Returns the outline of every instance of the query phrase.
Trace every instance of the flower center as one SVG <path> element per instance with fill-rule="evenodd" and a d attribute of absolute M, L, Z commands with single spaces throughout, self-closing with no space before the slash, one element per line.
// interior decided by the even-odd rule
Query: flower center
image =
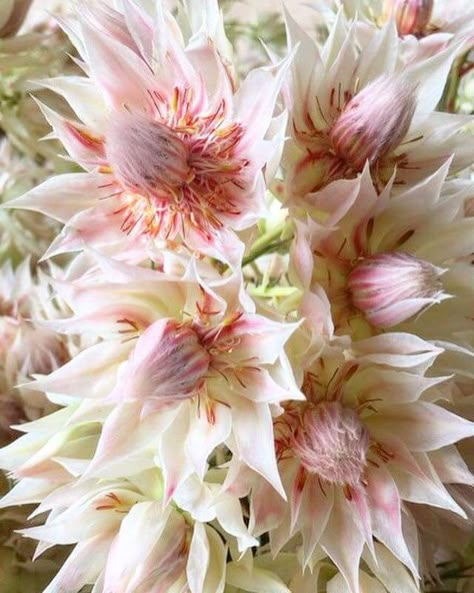
<path fill-rule="evenodd" d="M 206 349 L 201 345 L 198 335 L 191 327 L 179 324 L 173 320 L 165 319 L 154 323 L 141 335 L 129 360 L 125 373 L 122 391 L 127 399 L 138 399 L 142 400 L 153 398 L 166 402 L 172 402 L 193 397 L 201 385 L 202 381 L 208 370 L 211 358 Z"/>
<path fill-rule="evenodd" d="M 367 430 L 361 423 L 357 414 L 354 410 L 344 407 L 338 402 L 324 402 L 306 409 L 303 415 L 301 423 L 292 438 L 292 446 L 294 451 L 298 456 L 302 465 L 308 472 L 318 475 L 329 482 L 339 485 L 355 485 L 359 480 L 364 470 L 369 443 L 369 435 Z"/>
<path fill-rule="evenodd" d="M 188 161 L 189 156 L 187 146 L 174 130 L 141 114 L 122 111 L 113 115 L 106 138 L 106 154 L 110 165 L 116 178 L 125 189 L 147 195 L 152 195 L 178 187 L 187 181 L 192 173 Z"/>
<path fill-rule="evenodd" d="M 366 258 L 356 265 L 348 277 L 348 285 L 353 305 L 363 313 L 368 321 L 376 327 L 390 327 L 409 319 L 429 306 L 447 298 L 440 277 L 444 271 L 430 263 L 403 252 L 389 252 L 372 255 Z"/>
<path fill-rule="evenodd" d="M 371 164 L 383 157 L 396 148 L 408 132 L 416 105 L 416 96 L 412 86 L 400 78 L 384 76 L 372 82 L 351 99 L 346 105 L 330 131 L 329 139 L 337 156 L 348 164 L 356 171 L 361 171 L 367 160 Z"/>

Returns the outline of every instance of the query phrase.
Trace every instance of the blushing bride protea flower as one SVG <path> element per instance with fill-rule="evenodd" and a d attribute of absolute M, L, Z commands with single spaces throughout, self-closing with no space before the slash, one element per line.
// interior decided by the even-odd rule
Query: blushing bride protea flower
<path fill-rule="evenodd" d="M 474 329 L 471 312 L 473 290 L 471 266 L 466 258 L 473 252 L 474 219 L 465 217 L 466 186 L 446 181 L 449 161 L 435 173 L 419 183 L 394 195 L 391 183 L 378 195 L 366 166 L 358 180 L 339 180 L 320 191 L 306 196 L 305 201 L 309 218 L 307 225 L 298 223 L 297 238 L 292 248 L 292 269 L 304 288 L 312 293 L 323 289 L 330 304 L 336 334 L 349 334 L 357 339 L 394 327 L 435 340 L 443 340 L 445 348 L 449 342 L 465 347 L 463 332 Z"/>
<path fill-rule="evenodd" d="M 69 357 L 67 342 L 53 330 L 44 327 L 40 324 L 45 318 L 59 314 L 53 305 L 48 303 L 50 296 L 50 286 L 44 274 L 39 271 L 36 279 L 32 276 L 29 260 L 25 260 L 14 270 L 9 260 L 0 267 L 0 441 L 5 444 L 20 434 L 9 427 L 37 418 L 52 409 L 51 403 L 41 394 L 17 386 L 30 380 L 35 373 L 49 373 L 66 362 Z"/>
<path fill-rule="evenodd" d="M 460 455 L 444 447 L 474 434 L 474 425 L 430 400 L 429 392 L 435 393 L 437 386 L 443 379 L 424 375 L 441 350 L 409 334 L 388 334 L 353 343 L 329 347 L 312 363 L 305 367 L 305 376 L 302 389 L 307 399 L 303 402 L 290 402 L 285 405 L 285 413 L 275 419 L 275 445 L 278 457 L 278 465 L 289 500 L 288 506 L 269 484 L 250 474 L 248 469 L 233 471 L 228 483 L 229 491 L 251 492 L 251 528 L 256 536 L 269 532 L 271 552 L 275 555 L 296 540 L 301 547 L 301 564 L 306 567 L 319 546 L 338 567 L 352 593 L 359 592 L 359 567 L 362 552 L 376 559 L 373 538 L 383 545 L 417 577 L 419 569 L 413 535 L 414 520 L 407 509 L 406 502 L 439 507 L 464 516 L 464 511 L 449 494 L 436 469 L 447 463 L 465 467 Z M 463 480 L 473 481 L 466 468 Z"/>
<path fill-rule="evenodd" d="M 348 17 L 355 20 L 363 35 L 367 35 L 370 30 L 376 27 L 381 28 L 386 24 L 389 19 L 393 20 L 400 38 L 399 47 L 406 58 L 417 59 L 432 55 L 444 49 L 449 45 L 458 45 L 460 53 L 469 50 L 473 42 L 472 23 L 474 11 L 470 0 L 458 0 L 454 3 L 448 0 L 326 0 L 325 4 L 329 4 L 333 11 L 325 9 L 325 20 L 329 23 L 334 22 L 337 9 L 342 8 Z"/>
<path fill-rule="evenodd" d="M 54 402 L 80 409 L 66 423 L 68 430 L 80 429 L 82 416 L 102 425 L 96 449 L 81 455 L 86 475 L 97 477 L 121 477 L 137 470 L 157 466 L 162 469 L 165 483 L 164 500 L 168 502 L 188 479 L 196 476 L 202 481 L 217 447 L 223 444 L 236 456 L 267 479 L 283 495 L 273 447 L 272 415 L 281 412 L 280 401 L 303 398 L 296 384 L 283 347 L 298 325 L 274 321 L 255 313 L 254 305 L 242 291 L 239 274 L 229 278 L 203 281 L 191 265 L 183 277 L 174 277 L 161 272 L 127 265 L 96 256 L 96 264 L 84 276 L 57 283 L 58 294 L 73 311 L 73 317 L 48 323 L 48 327 L 70 334 L 79 333 L 101 341 L 86 349 L 61 368 L 47 376 L 38 376 L 29 388 L 45 391 Z M 34 457 L 15 469 L 17 476 L 34 476 L 45 460 L 38 466 Z M 13 444 L 9 456 L 15 458 L 15 451 L 26 451 L 23 437 Z"/>
<path fill-rule="evenodd" d="M 472 152 L 472 135 L 461 133 L 468 122 L 467 117 L 434 111 L 443 91 L 446 78 L 457 51 L 456 46 L 450 46 L 432 56 L 416 60 L 405 60 L 399 45 L 394 24 L 390 20 L 382 30 L 371 30 L 369 35 L 359 35 L 358 23 L 349 21 L 340 12 L 323 47 L 319 49 L 314 41 L 287 15 L 290 48 L 300 44 L 292 64 L 292 79 L 287 99 L 289 105 L 291 141 L 286 144 L 283 156 L 288 203 L 295 203 L 301 197 L 321 189 L 335 180 L 358 177 L 367 162 L 379 193 L 395 174 L 395 187 L 403 188 L 420 180 L 434 171 L 453 154 L 452 171 L 470 165 Z"/>
<path fill-rule="evenodd" d="M 123 4 L 123 12 L 116 11 L 103 2 L 94 3 L 78 11 L 76 20 L 67 20 L 65 25 L 85 64 L 89 77 L 61 77 L 47 81 L 44 85 L 64 96 L 81 121 L 69 120 L 43 105 L 43 112 L 70 155 L 86 172 L 51 179 L 16 202 L 16 206 L 40 211 L 66 223 L 66 229 L 49 253 L 76 250 L 84 243 L 95 245 L 116 242 L 124 255 L 131 244 L 147 245 L 184 243 L 189 249 L 235 264 L 242 256 L 242 247 L 234 232 L 251 227 L 265 212 L 263 166 L 271 176 L 279 150 L 281 133 L 274 129 L 275 141 L 263 139 L 270 125 L 285 66 L 259 69 L 251 72 L 238 88 L 226 57 L 227 47 L 216 2 L 190 4 L 191 36 L 185 41 L 174 20 L 158 1 L 150 14 L 144 5 L 127 0 Z M 286 122 L 279 117 L 279 129 Z"/>
<path fill-rule="evenodd" d="M 184 590 L 200 593 L 214 593 L 224 591 L 226 547 L 215 528 L 192 520 L 177 507 L 162 508 L 162 481 L 157 470 L 136 473 L 128 479 L 112 480 L 75 480 L 46 482 L 38 479 L 27 488 L 21 483 L 8 494 L 2 502 L 3 507 L 15 502 L 41 502 L 35 513 L 50 512 L 44 524 L 23 530 L 25 536 L 38 540 L 37 555 L 54 545 L 75 545 L 74 549 L 43 593 L 78 593 L 87 585 L 94 585 L 94 590 L 118 593 L 152 593 L 159 592 L 179 593 Z"/>

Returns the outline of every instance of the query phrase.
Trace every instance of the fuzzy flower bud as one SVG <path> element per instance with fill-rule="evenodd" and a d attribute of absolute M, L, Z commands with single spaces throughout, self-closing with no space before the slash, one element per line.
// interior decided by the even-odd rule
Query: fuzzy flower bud
<path fill-rule="evenodd" d="M 32 3 L 32 0 L 0 0 L 0 38 L 2 38 L 14 35 L 20 28 L 25 18 Z"/>
<path fill-rule="evenodd" d="M 106 142 L 106 151 L 108 159 L 116 177 L 126 189 L 140 193 L 152 194 L 158 189 L 178 187 L 188 180 L 191 173 L 188 161 L 188 151 L 186 145 L 176 133 L 164 124 L 150 119 L 141 114 L 124 111 L 113 115 Z"/>
<path fill-rule="evenodd" d="M 443 291 L 442 283 L 439 278 L 444 270 L 406 253 L 398 252 L 378 254 L 368 257 L 362 261 L 354 268 L 349 277 L 348 284 L 354 306 L 364 313 L 368 321 L 376 327 L 390 327 L 407 320 L 432 304 L 437 303 L 449 297 Z"/>
<path fill-rule="evenodd" d="M 380 77 L 363 89 L 349 101 L 336 121 L 330 132 L 330 140 L 337 155 L 346 162 L 355 170 L 361 171 L 368 159 L 370 164 L 386 155 L 400 143 L 407 133 L 416 107 L 416 97 L 413 87 L 398 77 Z"/>
<path fill-rule="evenodd" d="M 332 483 L 340 485 L 353 485 L 358 482 L 364 470 L 369 443 L 369 435 L 367 429 L 362 425 L 356 412 L 350 408 L 344 408 L 338 401 L 321 403 L 314 407 L 308 407 L 303 414 L 302 423 L 293 436 L 293 449 L 300 459 L 302 466 L 309 472 L 315 474 Z"/>
<path fill-rule="evenodd" d="M 413 35 L 421 35 L 424 31 L 431 20 L 434 2 L 433 0 L 386 0 L 384 6 L 384 13 L 385 17 L 394 19 L 400 36 L 412 34 Z"/>
<path fill-rule="evenodd" d="M 119 391 L 128 399 L 136 399 L 145 400 L 149 398 L 155 398 L 169 403 L 191 397 L 195 394 L 208 370 L 210 362 L 210 356 L 207 350 L 200 344 L 198 336 L 191 327 L 179 324 L 173 320 L 166 319 L 154 322 L 140 337 L 125 369 L 124 376 L 124 382 Z"/>

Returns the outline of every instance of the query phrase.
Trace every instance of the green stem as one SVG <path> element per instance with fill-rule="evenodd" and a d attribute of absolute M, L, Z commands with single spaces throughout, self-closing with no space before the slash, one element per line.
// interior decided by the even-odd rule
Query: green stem
<path fill-rule="evenodd" d="M 443 96 L 441 100 L 441 109 L 446 112 L 455 113 L 456 101 L 458 95 L 459 87 L 464 71 L 464 64 L 469 55 L 469 51 L 463 54 L 456 59 L 453 64 Z"/>
<path fill-rule="evenodd" d="M 463 574 L 465 572 L 474 568 L 474 564 L 472 564 L 465 566 L 456 568 L 445 572 L 440 574 L 441 579 L 444 580 L 451 578 L 457 578 Z M 467 574 L 468 578 L 473 578 L 473 575 L 468 575 Z"/>
<path fill-rule="evenodd" d="M 254 261 L 263 255 L 269 253 L 276 251 L 290 242 L 291 238 L 283 240 L 279 239 L 286 227 L 286 221 L 281 223 L 271 230 L 265 233 L 257 239 L 251 248 L 249 254 L 245 257 L 243 259 L 242 265 L 245 266 Z"/>

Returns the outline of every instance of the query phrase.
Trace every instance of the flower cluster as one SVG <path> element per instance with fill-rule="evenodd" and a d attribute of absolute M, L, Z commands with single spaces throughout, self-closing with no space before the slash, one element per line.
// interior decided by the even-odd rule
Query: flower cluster
<path fill-rule="evenodd" d="M 317 14 L 318 36 L 285 12 L 287 48 L 273 44 L 266 64 L 250 69 L 226 37 L 224 15 L 216 0 L 188 0 L 171 12 L 162 0 L 90 0 L 57 17 L 76 53 L 58 69 L 40 69 L 51 78 L 39 81 L 12 62 L 12 80 L 28 79 L 41 92 L 36 98 L 55 140 L 40 151 L 31 127 L 21 144 L 6 110 L 0 120 L 8 137 L 30 159 L 36 157 L 37 179 L 31 165 L 18 198 L 6 193 L 23 173 L 6 176 L 0 303 L 1 466 L 11 481 L 0 508 L 38 505 L 20 531 L 57 570 L 49 584 L 28 584 L 28 593 L 304 593 L 417 593 L 443 577 L 443 566 L 467 547 L 474 520 L 473 461 L 474 413 L 473 373 L 474 341 L 474 185 L 470 178 L 474 145 L 470 117 L 455 111 L 462 78 L 468 71 L 474 34 L 464 19 L 439 20 L 437 0 L 327 3 Z M 31 3 L 13 2 L 0 32 L 14 47 L 23 37 L 14 35 Z M 49 22 L 40 39 L 59 34 Z M 61 144 L 62 159 L 47 156 Z M 66 559 L 49 549 L 71 550 Z"/>

